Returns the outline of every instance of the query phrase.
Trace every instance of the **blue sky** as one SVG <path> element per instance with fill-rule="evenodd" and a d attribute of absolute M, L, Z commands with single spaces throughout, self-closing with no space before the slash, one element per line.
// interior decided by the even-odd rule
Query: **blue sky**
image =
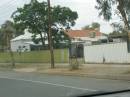
<path fill-rule="evenodd" d="M 99 22 L 101 25 L 101 32 L 103 32 L 108 33 L 112 31 L 112 26 L 111 28 L 110 23 L 115 20 L 113 20 L 109 22 L 104 21 L 101 17 L 98 17 L 98 12 L 95 8 L 96 2 L 96 0 L 50 0 L 52 5 L 58 5 L 70 7 L 71 9 L 78 12 L 79 17 L 76 22 L 76 25 L 72 28 L 75 29 L 80 29 L 84 26 L 92 23 L 93 22 Z M 6 20 L 10 19 L 11 14 L 15 11 L 17 7 L 21 7 L 26 3 L 30 2 L 30 0 L 1 0 L 0 7 L 0 24 L 1 24 Z M 38 1 L 43 1 L 41 0 L 40 0 Z"/>

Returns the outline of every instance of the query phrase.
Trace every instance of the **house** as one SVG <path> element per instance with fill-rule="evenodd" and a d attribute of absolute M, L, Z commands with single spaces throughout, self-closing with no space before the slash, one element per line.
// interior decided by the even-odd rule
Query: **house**
<path fill-rule="evenodd" d="M 122 63 L 126 64 L 130 63 L 130 54 L 129 50 L 130 46 L 129 45 L 129 41 L 127 41 L 127 37 L 125 36 L 119 35 L 113 36 L 109 36 L 96 30 L 70 30 L 65 33 L 71 38 L 73 44 L 74 43 L 76 42 L 76 47 L 75 44 L 71 50 L 70 48 L 70 55 L 73 56 L 73 55 L 79 58 L 84 58 L 86 64 L 87 63 L 110 63 L 108 64 L 115 63 L 115 64 L 119 63 L 123 64 Z M 81 47 L 81 43 L 84 42 L 82 46 Z"/>
<path fill-rule="evenodd" d="M 108 39 L 109 39 L 110 42 L 122 42 L 127 41 L 127 34 L 119 34 L 115 35 L 109 35 Z"/>
<path fill-rule="evenodd" d="M 106 35 L 102 33 L 98 30 L 94 30 L 91 29 L 87 30 L 67 30 L 65 33 L 70 37 L 71 41 L 71 46 L 69 50 L 70 57 L 75 56 L 79 58 L 83 58 L 84 56 L 84 45 L 88 45 L 99 44 L 103 42 L 107 42 L 108 39 Z"/>
<path fill-rule="evenodd" d="M 107 36 L 100 32 L 101 31 L 96 30 L 92 30 L 88 29 L 90 30 L 67 30 L 65 33 L 70 37 L 72 42 L 80 41 L 84 41 L 85 43 L 90 44 L 96 43 L 100 41 L 101 43 L 102 40 L 106 40 L 107 42 Z"/>
<path fill-rule="evenodd" d="M 31 51 L 33 46 L 36 46 L 34 47 L 38 46 L 37 47 L 43 45 L 41 43 L 37 44 L 35 44 L 32 40 L 32 35 L 34 35 L 30 33 L 26 30 L 25 29 L 25 34 L 19 36 L 14 38 L 14 39 L 11 40 L 11 50 L 14 52 L 18 52 Z M 40 38 L 40 35 L 35 36 L 38 38 Z M 48 44 L 48 41 L 45 41 L 45 44 Z M 44 37 L 44 34 L 43 35 Z"/>

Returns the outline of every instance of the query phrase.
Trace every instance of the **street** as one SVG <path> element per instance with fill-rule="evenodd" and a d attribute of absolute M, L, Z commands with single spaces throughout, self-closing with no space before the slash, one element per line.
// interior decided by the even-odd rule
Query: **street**
<path fill-rule="evenodd" d="M 83 77 L 67 76 L 49 75 L 45 74 L 27 73 L 21 73 L 9 71 L 1 71 L 0 74 L 0 97 L 68 97 L 72 95 L 77 95 L 91 92 L 102 91 L 106 91 L 117 90 L 126 89 L 130 88 L 130 82 L 126 81 L 113 80 L 103 79 L 99 79 Z"/>

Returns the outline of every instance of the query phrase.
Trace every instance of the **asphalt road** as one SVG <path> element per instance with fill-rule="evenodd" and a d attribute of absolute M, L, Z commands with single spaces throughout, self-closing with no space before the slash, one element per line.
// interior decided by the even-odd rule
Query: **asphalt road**
<path fill-rule="evenodd" d="M 3 71 L 5 72 L 0 72 L 0 97 L 68 97 L 72 95 L 76 95 L 81 94 L 92 92 L 101 91 L 106 91 L 117 90 L 126 89 L 130 88 L 130 82 L 126 81 L 112 80 L 103 79 L 99 79 L 83 77 L 62 76 L 50 75 L 40 74 L 22 73 L 11 72 Z"/>

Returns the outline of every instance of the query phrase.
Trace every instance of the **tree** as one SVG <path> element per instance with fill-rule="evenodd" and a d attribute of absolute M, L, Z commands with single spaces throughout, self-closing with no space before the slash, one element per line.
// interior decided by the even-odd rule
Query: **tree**
<path fill-rule="evenodd" d="M 84 30 L 90 29 L 90 25 L 87 25 L 81 28 Z"/>
<path fill-rule="evenodd" d="M 129 7 L 130 3 L 130 0 L 97 0 L 97 4 L 99 5 L 96 6 L 96 10 L 97 8 L 100 12 L 99 11 L 99 16 L 103 16 L 105 20 L 109 21 L 109 20 L 113 18 L 111 17 L 115 14 L 119 16 L 123 21 L 127 29 L 129 29 L 130 23 L 129 21 L 130 17 L 130 5 Z"/>
<path fill-rule="evenodd" d="M 44 47 L 46 37 L 42 36 L 44 34 L 48 36 L 48 9 L 47 2 L 39 2 L 36 0 L 30 0 L 32 1 L 28 4 L 24 5 L 24 7 L 22 8 L 18 8 L 17 11 L 15 11 L 12 15 L 12 17 L 14 21 L 16 24 L 18 23 L 26 26 L 24 27 L 29 30 L 29 32 L 34 34 L 34 38 L 37 34 L 40 34 L 41 38 L 40 40 L 42 43 Z M 51 29 L 55 32 L 52 32 L 52 36 L 54 41 L 52 42 L 60 42 L 58 41 L 63 40 L 62 35 L 58 35 L 61 37 L 57 38 L 57 34 L 64 34 L 59 32 L 63 32 L 62 31 L 69 28 L 75 25 L 75 21 L 78 17 L 77 12 L 75 12 L 68 8 L 69 7 L 53 6 L 55 7 L 51 7 L 51 16 L 52 20 L 51 22 L 52 26 Z"/>
<path fill-rule="evenodd" d="M 13 23 L 15 30 L 16 30 L 14 34 L 13 32 L 13 36 L 16 37 L 20 35 L 24 34 L 25 25 L 19 23 L 15 24 L 17 23 Z"/>
<path fill-rule="evenodd" d="M 114 37 L 119 36 L 125 38 L 127 37 L 127 33 L 123 25 L 120 23 L 114 22 L 116 23 L 112 23 L 111 25 L 113 28 L 114 29 L 112 33 L 109 34 L 109 36 L 114 36 L 112 37 L 116 36 Z"/>
<path fill-rule="evenodd" d="M 27 30 L 34 35 L 33 38 L 35 40 L 36 35 L 39 34 L 41 38 L 40 39 L 39 41 L 42 42 L 42 46 L 44 47 L 45 43 L 45 41 L 47 38 L 49 42 L 49 32 L 48 15 L 48 6 L 47 2 L 39 2 L 36 0 L 31 0 L 31 2 L 30 3 L 23 6 L 23 8 L 18 8 L 17 11 L 14 12 L 12 16 L 13 19 L 16 24 L 19 23 L 23 25 L 25 25 L 25 29 L 29 29 Z M 78 17 L 77 12 L 73 11 L 69 8 L 68 7 L 54 6 L 50 6 L 50 10 L 51 22 L 52 44 L 54 48 L 56 45 L 60 45 L 61 42 L 68 42 L 69 40 L 68 36 L 64 33 L 65 30 L 70 28 L 75 25 L 75 21 Z"/>
<path fill-rule="evenodd" d="M 82 29 L 84 30 L 91 29 L 93 30 L 100 29 L 100 24 L 96 22 L 93 22 L 92 24 L 84 26 Z"/>
<path fill-rule="evenodd" d="M 114 31 L 115 32 L 126 33 L 126 31 L 123 25 L 120 23 L 114 22 L 116 23 L 112 23 L 111 26 L 113 27 Z"/>
<path fill-rule="evenodd" d="M 45 2 L 40 3 L 36 0 L 30 0 L 32 1 L 28 4 L 24 5 L 24 7 L 22 8 L 18 8 L 12 15 L 12 17 L 16 25 L 17 24 L 23 25 L 26 27 L 23 29 L 28 29 L 28 31 L 34 35 L 33 38 L 35 40 L 37 35 L 39 34 L 41 38 L 40 41 L 41 41 L 43 46 L 45 45 L 45 42 L 44 37 L 42 33 L 44 32 L 47 33 L 45 32 L 47 21 L 46 22 L 47 16 L 47 3 Z"/>
<path fill-rule="evenodd" d="M 100 24 L 96 22 L 94 22 L 91 24 L 92 28 L 97 29 L 95 28 L 100 28 Z"/>
<path fill-rule="evenodd" d="M 125 28 L 126 34 L 127 32 L 127 38 L 126 36 L 127 42 L 128 52 L 130 52 L 130 32 L 129 34 L 130 26 L 130 0 L 97 0 L 98 5 L 96 6 L 96 10 L 97 8 L 100 12 L 99 11 L 99 16 L 103 16 L 105 20 L 109 21 L 110 20 L 112 19 L 112 16 L 116 14 L 116 15 L 120 17 L 120 19 L 124 22 Z"/>
<path fill-rule="evenodd" d="M 5 40 L 3 36 L 4 36 L 2 30 L 0 28 L 0 47 L 1 51 L 4 51 L 5 43 L 5 41 L 3 40 Z"/>
<path fill-rule="evenodd" d="M 10 53 L 12 66 L 14 67 L 15 65 L 14 57 L 13 53 L 11 49 L 11 45 L 10 41 L 13 37 L 13 35 L 16 31 L 14 27 L 13 22 L 12 22 L 8 20 L 7 21 L 6 20 L 4 24 L 2 24 L 1 29 L 1 33 L 3 36 L 3 40 L 2 38 L 3 45 L 5 45 L 7 51 L 11 52 Z"/>

